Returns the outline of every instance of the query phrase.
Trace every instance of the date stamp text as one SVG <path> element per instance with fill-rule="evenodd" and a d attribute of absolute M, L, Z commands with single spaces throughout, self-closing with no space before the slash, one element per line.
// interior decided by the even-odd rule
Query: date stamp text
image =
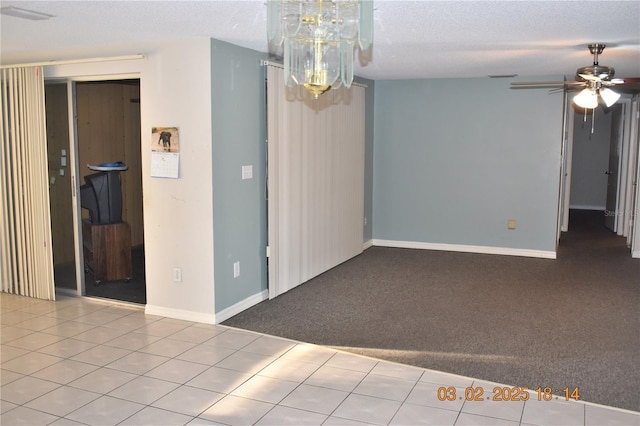
<path fill-rule="evenodd" d="M 457 400 L 476 401 L 483 401 L 487 400 L 496 401 L 526 401 L 530 399 L 536 399 L 540 401 L 564 400 L 567 401 L 572 399 L 576 401 L 580 399 L 579 387 L 570 388 L 566 387 L 563 389 L 555 389 L 551 387 L 540 387 L 531 390 L 527 387 L 496 386 L 491 389 L 480 386 L 476 387 L 466 387 L 463 392 L 458 388 L 451 386 L 442 386 L 437 389 L 437 398 L 441 401 L 453 401 Z"/>

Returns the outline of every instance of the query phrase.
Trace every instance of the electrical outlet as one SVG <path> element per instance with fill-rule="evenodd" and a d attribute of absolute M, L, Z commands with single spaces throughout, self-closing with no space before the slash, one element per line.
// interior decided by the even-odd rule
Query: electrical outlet
<path fill-rule="evenodd" d="M 368 219 L 365 215 L 364 220 L 364 226 L 367 226 L 368 222 Z"/>
<path fill-rule="evenodd" d="M 509 230 L 513 230 L 516 229 L 516 220 L 514 219 L 509 219 L 508 222 L 508 228 Z"/>
<path fill-rule="evenodd" d="M 234 278 L 236 278 L 240 276 L 240 262 L 238 261 L 233 263 L 233 272 Z"/>
<path fill-rule="evenodd" d="M 180 268 L 174 268 L 173 271 L 173 281 L 176 282 L 182 282 L 182 273 Z"/>

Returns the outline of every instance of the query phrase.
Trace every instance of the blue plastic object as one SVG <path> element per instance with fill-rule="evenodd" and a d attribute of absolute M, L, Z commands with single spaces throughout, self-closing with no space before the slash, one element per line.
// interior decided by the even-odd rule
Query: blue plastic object
<path fill-rule="evenodd" d="M 102 163 L 98 165 L 91 165 L 87 164 L 87 166 L 90 170 L 99 171 L 126 171 L 128 168 L 128 166 L 122 162 L 109 162 L 105 163 Z"/>

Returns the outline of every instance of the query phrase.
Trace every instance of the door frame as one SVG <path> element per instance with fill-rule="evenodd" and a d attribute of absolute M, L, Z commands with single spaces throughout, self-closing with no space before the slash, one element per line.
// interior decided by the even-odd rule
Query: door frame
<path fill-rule="evenodd" d="M 630 202 L 631 216 L 629 223 L 630 228 L 627 242 L 631 249 L 633 258 L 640 258 L 640 226 L 638 226 L 638 220 L 640 217 L 640 95 L 636 95 L 631 102 L 631 121 L 630 125 L 631 131 L 630 135 L 633 143 L 635 144 L 635 164 L 631 169 L 632 175 L 631 177 L 632 181 L 630 189 L 633 198 Z"/>
<path fill-rule="evenodd" d="M 571 188 L 571 177 L 574 135 L 574 120 L 575 112 L 571 104 L 571 100 L 568 96 L 568 94 L 565 90 L 564 94 L 563 127 L 561 151 L 560 180 L 557 227 L 556 252 L 562 232 L 568 232 Z"/>
<path fill-rule="evenodd" d="M 627 194 L 625 198 L 626 203 L 624 207 L 630 216 L 624 227 L 628 232 L 627 241 L 633 258 L 640 258 L 640 226 L 636 226 L 640 215 L 640 95 L 629 98 L 619 99 L 623 104 L 623 114 L 621 126 L 625 134 L 621 141 L 621 149 L 626 149 L 627 157 L 627 162 L 622 163 L 622 155 L 620 159 L 620 167 L 628 167 L 624 182 L 619 180 L 617 189 L 618 195 L 617 208 L 619 209 L 621 200 L 620 191 L 621 186 L 625 186 Z M 564 137 L 561 154 L 561 172 L 564 171 L 559 180 L 559 195 L 558 222 L 561 232 L 567 232 L 569 228 L 569 212 L 571 189 L 573 143 L 574 145 L 574 127 L 575 111 L 571 104 L 571 98 L 567 97 L 565 104 L 567 109 L 566 118 L 566 131 L 562 133 Z M 558 243 L 560 236 L 560 232 L 558 232 Z M 619 222 L 624 218 L 618 218 Z"/>
<path fill-rule="evenodd" d="M 79 197 L 81 183 L 79 177 L 80 167 L 78 157 L 79 145 L 77 127 L 77 115 L 76 82 L 85 82 L 137 79 L 142 82 L 141 73 L 126 73 L 128 74 L 79 76 L 66 79 L 67 83 L 68 108 L 69 124 L 69 145 L 70 149 L 69 156 L 72 190 L 73 225 L 75 249 L 76 273 L 76 294 L 79 296 L 85 296 L 85 278 L 82 229 L 82 215 Z"/>
<path fill-rule="evenodd" d="M 638 150 L 638 139 L 633 134 L 633 103 L 631 98 L 624 98 L 619 101 L 622 107 L 622 113 L 620 126 L 619 147 L 618 177 L 617 178 L 615 220 L 615 231 L 617 235 L 627 237 L 633 233 L 634 217 L 637 213 L 634 209 L 634 193 L 636 176 L 638 172 L 638 157 L 640 154 Z"/>
<path fill-rule="evenodd" d="M 76 294 L 80 296 L 84 295 L 85 284 L 84 261 L 82 236 L 81 227 L 81 204 L 79 200 L 80 186 L 78 175 L 79 168 L 78 153 L 77 121 L 76 94 L 76 89 L 75 82 L 71 80 L 67 80 L 67 95 L 69 130 L 69 162 L 71 175 L 72 195 L 73 227 L 75 255 L 76 289 Z"/>
<path fill-rule="evenodd" d="M 621 194 L 624 188 L 623 181 L 624 170 L 623 167 L 626 141 L 625 122 L 626 106 L 621 98 L 612 108 L 612 118 L 610 138 L 610 149 L 608 167 L 605 172 L 607 175 L 607 189 L 605 209 L 605 226 L 620 236 L 621 213 L 619 208 L 621 203 Z"/>
<path fill-rule="evenodd" d="M 627 237 L 627 245 L 631 248 L 630 239 L 633 233 L 633 229 L 634 219 L 637 215 L 635 201 L 636 177 L 638 170 L 638 162 L 640 158 L 640 141 L 638 140 L 637 125 L 637 99 L 625 99 L 624 105 L 625 111 L 623 128 L 624 128 L 622 167 L 623 168 L 621 176 L 624 184 L 624 192 L 620 192 L 620 195 L 624 209 L 620 219 L 618 235 L 622 235 Z"/>

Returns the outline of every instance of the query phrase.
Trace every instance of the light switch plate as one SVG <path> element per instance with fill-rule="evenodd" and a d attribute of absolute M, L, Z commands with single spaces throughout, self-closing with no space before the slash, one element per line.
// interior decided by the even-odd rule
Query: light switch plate
<path fill-rule="evenodd" d="M 251 165 L 244 165 L 246 166 L 242 166 L 242 178 L 243 180 L 248 179 L 252 179 L 253 177 L 253 166 Z"/>

